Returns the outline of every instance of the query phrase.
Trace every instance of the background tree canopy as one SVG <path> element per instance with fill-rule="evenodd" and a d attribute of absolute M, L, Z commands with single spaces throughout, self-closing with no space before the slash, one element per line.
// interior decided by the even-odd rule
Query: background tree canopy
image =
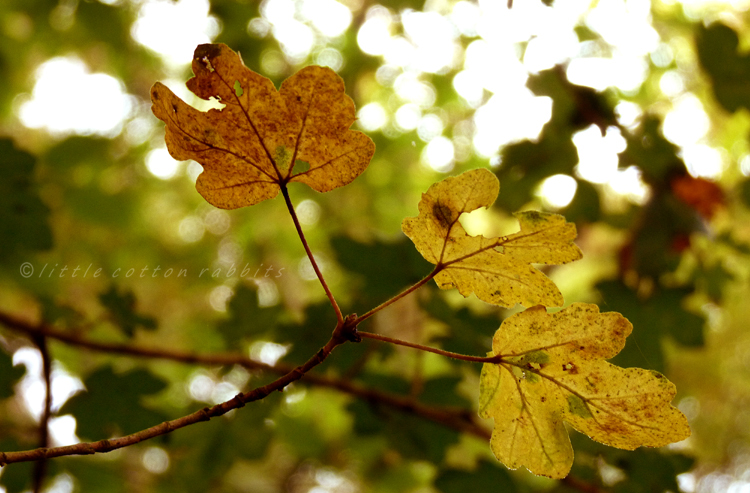
<path fill-rule="evenodd" d="M 217 105 L 194 97 L 184 86 L 196 44 L 221 41 L 240 53 L 249 68 L 279 83 L 305 65 L 326 65 L 340 74 L 357 106 L 357 127 L 376 141 L 376 154 L 365 174 L 346 187 L 322 195 L 300 184 L 289 188 L 314 255 L 346 313 L 366 311 L 427 275 L 431 269 L 399 229 L 403 218 L 416 215 L 420 195 L 434 182 L 473 168 L 489 168 L 501 181 L 499 201 L 462 219 L 469 234 L 502 235 L 518 230 L 512 212 L 531 209 L 557 212 L 576 223 L 583 260 L 544 271 L 561 287 L 566 303 L 589 302 L 629 318 L 635 329 L 614 364 L 660 370 L 678 386 L 675 404 L 689 418 L 693 436 L 669 447 L 628 452 L 604 447 L 571 430 L 576 456 L 570 478 L 556 482 L 502 467 L 486 445 L 491 423 L 476 416 L 480 366 L 368 340 L 340 348 L 322 365 L 284 391 L 221 417 L 110 454 L 7 465 L 0 473 L 0 484 L 6 491 L 95 492 L 427 492 L 502 491 L 743 492 L 750 488 L 750 311 L 746 310 L 750 273 L 750 70 L 747 1 L 609 0 L 515 0 L 512 10 L 499 1 L 409 0 L 3 0 L 0 17 L 0 452 L 118 437 L 217 403 L 274 379 L 278 372 L 303 362 L 326 342 L 336 321 L 280 199 L 229 212 L 212 207 L 193 188 L 201 165 L 171 159 L 164 144 L 164 126 L 150 113 L 149 88 L 157 80 L 201 110 Z M 430 284 L 366 321 L 364 329 L 465 354 L 484 356 L 501 321 L 519 310 L 499 309 Z M 45 407 L 45 381 L 51 382 L 51 404 Z M 40 437 L 40 424 L 49 421 L 49 438 Z"/>

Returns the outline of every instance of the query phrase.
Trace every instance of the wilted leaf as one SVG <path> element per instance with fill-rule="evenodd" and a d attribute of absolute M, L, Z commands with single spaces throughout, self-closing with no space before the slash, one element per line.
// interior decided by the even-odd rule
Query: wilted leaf
<path fill-rule="evenodd" d="M 621 368 L 604 361 L 620 352 L 633 326 L 617 312 L 600 314 L 597 305 L 577 303 L 550 316 L 542 306 L 534 307 L 505 320 L 493 338 L 493 355 L 501 356 L 500 363 L 483 365 L 480 383 L 480 417 L 496 419 L 490 445 L 497 458 L 511 469 L 524 466 L 536 474 L 557 478 L 567 476 L 573 461 L 573 451 L 563 421 L 600 443 L 628 450 L 643 446 L 658 447 L 685 439 L 691 434 L 686 418 L 670 403 L 675 394 L 675 386 L 659 373 L 638 368 Z"/>
<path fill-rule="evenodd" d="M 539 304 L 547 306 L 560 306 L 563 302 L 562 294 L 553 282 L 530 264 L 562 264 L 581 258 L 581 251 L 573 242 L 576 236 L 576 227 L 559 215 L 532 211 L 515 213 L 522 230 L 512 235 L 495 238 L 468 235 L 458 221 L 460 214 L 491 205 L 500 190 L 497 178 L 486 169 L 476 169 L 434 184 L 422 197 L 419 206 L 419 216 L 403 220 L 402 230 L 414 242 L 417 249 L 428 261 L 436 265 L 439 270 L 435 280 L 441 289 L 458 288 L 461 295 L 468 296 L 473 292 L 482 300 L 496 305 L 511 307 L 518 303 L 528 306 Z"/>
<path fill-rule="evenodd" d="M 348 129 L 355 119 L 354 102 L 345 94 L 343 80 L 329 68 L 313 66 L 304 68 L 285 81 L 278 92 L 270 80 L 246 68 L 239 56 L 224 44 L 203 44 L 196 48 L 192 64 L 196 76 L 187 82 L 188 88 L 199 97 L 207 100 L 218 99 L 226 107 L 202 112 L 187 105 L 162 84 L 156 82 L 151 91 L 153 113 L 167 124 L 166 142 L 171 155 L 178 160 L 192 159 L 203 165 L 204 171 L 198 178 L 196 188 L 207 201 L 216 207 L 231 209 L 252 205 L 277 195 L 281 185 L 293 181 L 305 183 L 319 192 L 325 192 L 349 183 L 365 170 L 374 152 L 374 144 L 365 134 Z M 308 169 L 294 173 L 297 160 L 308 164 Z"/>

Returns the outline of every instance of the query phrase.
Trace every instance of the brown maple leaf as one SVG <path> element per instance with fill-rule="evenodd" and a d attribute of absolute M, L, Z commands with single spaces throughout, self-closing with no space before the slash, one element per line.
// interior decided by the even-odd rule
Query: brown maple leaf
<path fill-rule="evenodd" d="M 157 117 L 166 123 L 166 141 L 170 154 L 177 160 L 193 159 L 203 165 L 204 171 L 198 178 L 196 188 L 208 202 L 219 208 L 232 209 L 252 205 L 275 196 L 289 182 L 302 182 L 322 193 L 350 183 L 365 170 L 374 153 L 374 143 L 365 134 L 348 129 L 355 119 L 354 102 L 345 94 L 343 80 L 329 68 L 313 66 L 304 68 L 285 81 L 278 92 L 272 82 L 246 68 L 239 55 L 223 44 L 203 44 L 196 48 L 192 64 L 195 76 L 187 82 L 188 89 L 204 100 L 215 99 L 225 105 L 222 109 L 214 109 L 204 112 L 192 108 L 161 83 L 157 83 L 151 88 L 152 110 Z"/>

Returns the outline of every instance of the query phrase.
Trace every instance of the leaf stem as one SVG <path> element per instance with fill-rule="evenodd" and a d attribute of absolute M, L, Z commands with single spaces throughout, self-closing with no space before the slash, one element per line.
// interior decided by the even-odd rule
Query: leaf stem
<path fill-rule="evenodd" d="M 439 264 L 424 278 L 395 296 L 384 302 L 360 316 L 356 319 L 355 324 L 358 324 L 375 314 L 377 312 L 383 309 L 418 289 L 434 278 L 442 269 L 442 265 Z"/>
<path fill-rule="evenodd" d="M 307 242 L 292 203 L 289 194 L 286 183 L 282 182 L 280 188 L 300 239 L 313 268 L 336 314 L 337 319 L 340 324 L 344 321 L 344 317 L 318 266 Z"/>
<path fill-rule="evenodd" d="M 499 356 L 480 357 L 460 354 L 414 343 L 373 333 L 358 331 L 357 333 L 360 337 L 372 339 L 403 346 L 452 358 L 470 362 L 489 363 L 498 363 L 503 358 Z"/>

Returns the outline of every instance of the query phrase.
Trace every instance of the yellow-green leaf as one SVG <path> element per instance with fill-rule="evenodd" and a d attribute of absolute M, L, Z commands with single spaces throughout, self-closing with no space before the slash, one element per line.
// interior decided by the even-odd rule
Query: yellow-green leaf
<path fill-rule="evenodd" d="M 374 143 L 365 134 L 348 129 L 355 119 L 354 102 L 345 94 L 343 80 L 329 68 L 313 66 L 304 68 L 285 81 L 278 92 L 270 80 L 255 73 L 245 67 L 239 55 L 223 44 L 203 44 L 195 50 L 192 66 L 195 77 L 187 82 L 188 89 L 204 100 L 216 99 L 224 104 L 224 108 L 201 112 L 183 102 L 163 84 L 157 83 L 151 89 L 152 109 L 155 115 L 166 123 L 166 143 L 171 155 L 178 160 L 192 159 L 203 165 L 204 171 L 198 178 L 196 188 L 207 201 L 217 207 L 231 209 L 252 205 L 277 195 L 282 184 L 294 181 L 305 183 L 319 192 L 325 192 L 350 183 L 365 170 L 374 152 Z M 304 169 L 294 170 L 297 161 L 307 163 Z"/>
<path fill-rule="evenodd" d="M 479 415 L 496 419 L 490 445 L 498 460 L 513 469 L 523 466 L 536 474 L 557 478 L 566 477 L 573 463 L 573 452 L 564 422 L 597 441 L 611 446 L 629 450 L 642 446 L 658 447 L 686 439 L 691 434 L 685 416 L 670 404 L 675 394 L 675 386 L 658 372 L 635 368 L 621 368 L 604 361 L 615 356 L 624 346 L 626 337 L 632 332 L 632 325 L 619 313 L 600 313 L 596 305 L 577 303 L 555 314 L 548 314 L 542 305 L 530 308 L 505 320 L 494 336 L 492 356 L 498 356 L 498 363 L 484 363 L 480 381 Z"/>
<path fill-rule="evenodd" d="M 495 238 L 468 235 L 458 220 L 462 213 L 489 206 L 493 203 L 499 192 L 499 182 L 491 172 L 485 169 L 475 169 L 432 185 L 419 202 L 419 216 L 403 220 L 402 229 L 426 260 L 436 265 L 439 271 L 434 280 L 441 289 L 457 288 L 462 295 L 469 296 L 472 292 L 484 302 L 512 308 L 517 302 L 529 307 L 540 303 L 546 306 L 561 306 L 563 302 L 562 294 L 553 282 L 530 264 L 562 264 L 581 258 L 581 251 L 573 242 L 576 236 L 576 227 L 559 215 L 532 211 L 516 213 L 522 231 L 512 235 Z"/>

